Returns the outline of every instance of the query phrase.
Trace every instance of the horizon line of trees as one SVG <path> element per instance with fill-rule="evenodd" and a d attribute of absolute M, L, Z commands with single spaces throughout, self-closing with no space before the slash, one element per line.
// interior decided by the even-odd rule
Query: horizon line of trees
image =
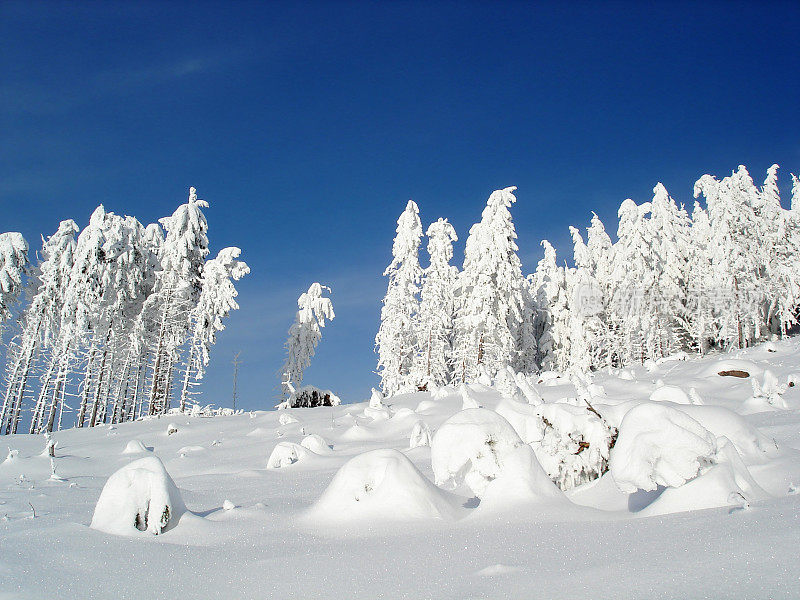
<path fill-rule="evenodd" d="M 533 274 L 523 275 L 510 208 L 515 201 L 515 186 L 492 192 L 479 222 L 469 230 L 462 269 L 450 264 L 457 235 L 448 220 L 440 218 L 426 230 L 429 265 L 423 269 L 418 259 L 423 233 L 417 205 L 410 200 L 398 221 L 391 262 L 383 274 L 389 279 L 375 343 L 381 386 L 386 395 L 493 377 L 508 369 L 527 374 L 549 370 L 581 375 L 606 367 L 617 368 L 682 352 L 704 354 L 716 349 L 742 348 L 784 334 L 798 323 L 800 300 L 800 180 L 793 174 L 791 209 L 783 209 L 777 183 L 778 164 L 771 166 L 762 187 L 756 186 L 744 165 L 722 180 L 705 174 L 694 185 L 696 202 L 691 213 L 672 199 L 661 182 L 654 187 L 652 200 L 638 205 L 629 198 L 619 208 L 616 241 L 612 241 L 599 217 L 594 212 L 584 240 L 579 228 L 569 227 L 573 243 L 573 265 L 559 264 L 554 247 L 543 239 L 544 255 Z"/>
<path fill-rule="evenodd" d="M 73 220 L 61 221 L 56 232 L 44 240 L 36 266 L 27 260 L 28 245 L 19 233 L 0 234 L 0 327 L 13 330 L 5 351 L 6 362 L 0 404 L 0 435 L 18 433 L 23 414 L 30 416 L 28 432 L 34 434 L 62 428 L 65 413 L 75 413 L 77 427 L 120 422 L 168 412 L 175 403 L 182 413 L 193 406 L 192 398 L 210 360 L 210 350 L 230 311 L 238 308 L 234 283 L 251 271 L 239 257 L 241 250 L 235 247 L 222 248 L 215 258 L 209 258 L 208 223 L 201 209 L 208 206 L 191 187 L 187 202 L 178 207 L 174 214 L 146 226 L 131 216 L 118 216 L 99 205 L 82 231 Z M 15 317 L 12 306 L 22 298 L 24 305 Z"/>

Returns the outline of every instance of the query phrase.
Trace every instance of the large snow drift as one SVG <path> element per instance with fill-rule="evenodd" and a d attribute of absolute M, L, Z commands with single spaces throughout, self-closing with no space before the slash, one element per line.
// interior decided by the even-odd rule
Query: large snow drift
<path fill-rule="evenodd" d="M 110 533 L 120 535 L 134 535 L 145 532 L 157 535 L 173 527 L 187 510 L 179 492 L 160 459 L 154 456 L 149 456 L 135 461 L 123 467 L 110 476 L 103 489 L 96 505 L 91 524 L 91 528 Z"/>
<path fill-rule="evenodd" d="M 380 449 L 364 453 L 351 459 L 341 467 L 326 490 L 307 514 L 307 518 L 314 521 L 338 522 L 376 519 L 380 520 L 399 521 L 422 519 L 451 519 L 461 503 L 458 498 L 438 488 L 430 482 L 404 454 L 395 449 Z"/>
<path fill-rule="evenodd" d="M 716 437 L 683 411 L 657 403 L 644 403 L 630 410 L 623 419 L 616 444 L 610 455 L 610 470 L 617 485 L 623 492 L 632 493 L 638 489 L 655 490 L 658 486 L 679 487 L 696 476 L 702 467 L 712 463 L 717 450 Z"/>

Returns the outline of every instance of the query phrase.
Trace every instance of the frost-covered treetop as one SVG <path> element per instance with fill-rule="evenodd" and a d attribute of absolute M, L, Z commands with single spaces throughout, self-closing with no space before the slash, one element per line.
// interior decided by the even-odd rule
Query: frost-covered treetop
<path fill-rule="evenodd" d="M 409 200 L 405 209 L 398 219 L 396 231 L 397 235 L 394 240 L 392 253 L 394 258 L 383 274 L 388 275 L 407 264 L 407 259 L 414 257 L 408 267 L 418 263 L 417 259 L 422 229 L 418 208 L 415 202 Z"/>
<path fill-rule="evenodd" d="M 426 233 L 428 240 L 428 244 L 427 249 L 431 259 L 431 268 L 436 263 L 449 266 L 448 264 L 453 256 L 453 249 L 452 244 L 458 240 L 455 230 L 446 218 L 440 218 L 430 225 Z"/>
<path fill-rule="evenodd" d="M 20 233 L 16 232 L 0 233 L 0 323 L 11 315 L 7 308 L 17 299 L 22 283 L 22 276 L 25 270 L 27 263 L 28 244 Z"/>

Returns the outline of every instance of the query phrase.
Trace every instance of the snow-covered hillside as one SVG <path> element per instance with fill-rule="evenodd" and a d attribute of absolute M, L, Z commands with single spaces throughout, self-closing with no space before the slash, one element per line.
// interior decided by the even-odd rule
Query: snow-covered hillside
<path fill-rule="evenodd" d="M 4 438 L 10 452 L 0 467 L 0 598 L 702 598 L 796 597 L 800 588 L 800 566 L 795 555 L 800 523 L 800 379 L 800 341 L 793 339 L 699 360 L 671 360 L 600 374 L 588 383 L 556 378 L 520 386 L 502 377 L 491 387 L 448 388 L 332 407 L 261 412 L 209 418 L 170 415 L 137 422 L 55 432 L 55 479 L 43 436 L 15 435 Z M 152 521 L 129 517 L 138 510 L 168 517 L 162 534 Z M 593 466 L 608 473 L 586 484 Z M 748 378 L 718 375 L 723 371 L 747 371 Z M 138 460 L 107 484 L 113 473 Z"/>

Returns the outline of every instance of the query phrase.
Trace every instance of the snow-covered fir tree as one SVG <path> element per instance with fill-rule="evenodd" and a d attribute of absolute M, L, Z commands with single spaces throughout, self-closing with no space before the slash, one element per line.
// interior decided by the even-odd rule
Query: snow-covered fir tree
<path fill-rule="evenodd" d="M 331 293 L 331 289 L 316 282 L 309 287 L 308 291 L 300 295 L 297 302 L 298 308 L 294 322 L 290 328 L 288 338 L 285 344 L 287 356 L 280 373 L 282 391 L 284 398 L 288 398 L 294 391 L 299 389 L 302 383 L 304 371 L 310 364 L 322 335 L 322 331 L 327 321 L 333 320 L 335 316 L 331 299 L 323 296 L 324 291 Z"/>
<path fill-rule="evenodd" d="M 765 266 L 759 259 L 761 241 L 758 237 L 755 208 L 758 191 L 745 167 L 741 164 L 737 171 L 720 181 L 710 175 L 705 175 L 695 183 L 694 197 L 705 196 L 711 225 L 711 264 L 718 276 L 716 280 L 716 296 L 722 308 L 719 312 L 721 337 L 719 341 L 724 347 L 734 346 L 742 348 L 750 344 L 761 334 L 763 325 L 757 317 L 754 307 L 760 305 L 765 294 Z"/>
<path fill-rule="evenodd" d="M 206 261 L 202 271 L 201 290 L 198 302 L 190 312 L 189 318 L 190 326 L 189 353 L 185 363 L 179 406 L 181 412 L 185 412 L 190 396 L 190 386 L 199 382 L 203 377 L 210 358 L 211 347 L 216 343 L 216 334 L 224 329 L 223 319 L 227 317 L 231 310 L 237 310 L 239 306 L 235 299 L 239 295 L 233 283 L 249 273 L 250 269 L 245 262 L 238 260 L 241 250 L 235 246 L 221 249 L 215 258 Z"/>
<path fill-rule="evenodd" d="M 483 371 L 492 376 L 509 365 L 516 368 L 519 364 L 520 350 L 518 346 L 525 305 L 524 289 L 525 285 L 517 252 L 516 235 L 509 208 L 516 201 L 515 186 L 492 192 L 483 213 L 481 221 L 472 227 L 466 243 L 464 264 L 457 283 L 454 355 L 456 377 L 463 382 L 475 381 Z"/>
<path fill-rule="evenodd" d="M 208 206 L 207 202 L 197 198 L 196 190 L 192 187 L 186 204 L 181 205 L 172 216 L 159 220 L 167 233 L 160 254 L 160 271 L 157 272 L 154 291 L 145 304 L 146 318 L 151 320 L 154 339 L 151 355 L 149 406 L 148 410 L 150 414 L 164 413 L 169 409 L 175 365 L 178 352 L 186 337 L 189 325 L 189 315 L 194 305 L 198 302 L 202 287 L 202 270 L 205 258 L 208 254 L 207 221 L 201 209 Z"/>
<path fill-rule="evenodd" d="M 377 372 L 381 378 L 381 385 L 384 395 L 389 396 L 405 391 L 413 390 L 420 383 L 413 378 L 413 368 L 418 346 L 416 319 L 419 311 L 419 289 L 422 273 L 418 257 L 422 228 L 417 205 L 410 199 L 405 209 L 399 217 L 392 251 L 393 259 L 382 275 L 389 278 L 387 291 L 381 312 L 381 324 L 375 340 L 376 350 L 379 356 Z"/>
<path fill-rule="evenodd" d="M 439 386 L 449 383 L 452 379 L 453 362 L 452 355 L 454 311 L 454 289 L 459 270 L 450 264 L 453 254 L 453 242 L 457 241 L 456 231 L 447 220 L 441 218 L 430 225 L 426 233 L 428 240 L 427 248 L 431 263 L 424 271 L 421 289 L 421 298 L 417 323 L 417 336 L 419 348 L 416 358 L 414 379 L 423 384 Z"/>

